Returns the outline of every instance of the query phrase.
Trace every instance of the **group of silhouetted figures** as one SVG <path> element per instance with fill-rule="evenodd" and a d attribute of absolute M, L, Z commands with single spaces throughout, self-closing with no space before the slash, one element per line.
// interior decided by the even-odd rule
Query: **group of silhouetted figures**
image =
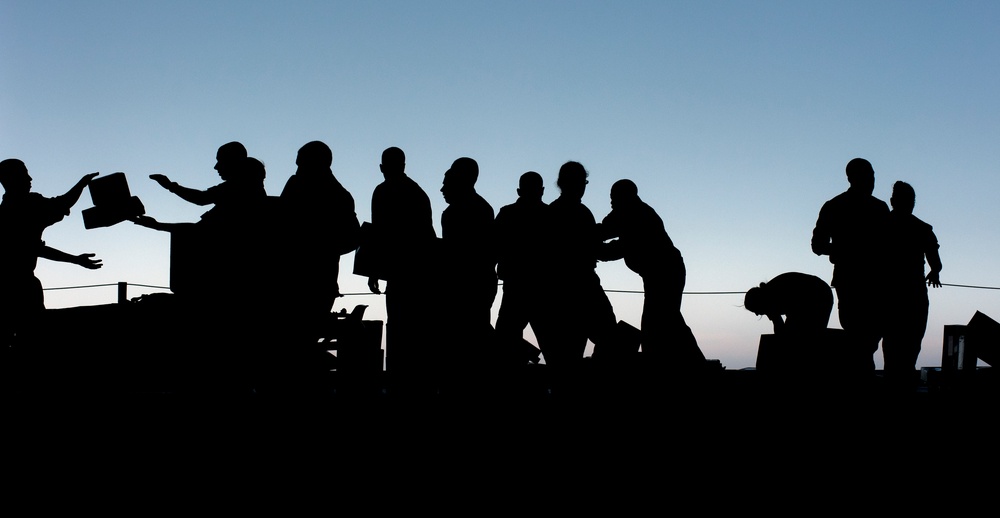
<path fill-rule="evenodd" d="M 820 211 L 811 241 L 812 251 L 818 255 L 828 255 L 834 266 L 832 285 L 836 291 L 840 321 L 849 341 L 866 355 L 864 368 L 873 369 L 872 356 L 882 342 L 885 377 L 899 386 L 911 386 L 916 380 L 915 365 L 926 329 L 929 307 L 927 286 L 940 287 L 941 260 L 938 252 L 939 244 L 931 226 L 914 216 L 915 194 L 913 187 L 901 180 L 894 183 L 890 201 L 892 208 L 872 195 L 875 182 L 874 167 L 866 160 L 857 157 L 847 164 L 848 190 L 825 203 Z M 766 315 L 774 322 L 775 336 L 787 342 L 797 342 L 802 346 L 821 341 L 834 306 L 830 285 L 814 276 L 790 271 L 747 291 L 744 307 L 759 315 Z M 931 269 L 925 276 L 925 262 Z"/>
<path fill-rule="evenodd" d="M 703 368 L 706 361 L 680 310 L 686 275 L 684 261 L 654 209 L 640 198 L 637 185 L 627 178 L 614 183 L 610 193 L 612 210 L 600 223 L 582 202 L 589 172 L 578 162 L 565 162 L 557 173 L 558 198 L 545 203 L 543 177 L 533 170 L 520 175 L 516 201 L 495 211 L 475 190 L 480 168 L 475 160 L 462 156 L 444 173 L 441 192 L 447 204 L 436 235 L 429 195 L 405 173 L 404 151 L 392 146 L 382 153 L 380 169 L 385 179 L 372 192 L 371 223 L 359 224 L 352 195 L 333 177 L 331 149 L 317 140 L 298 149 L 295 171 L 277 197 L 264 191 L 265 166 L 236 141 L 219 147 L 215 168 L 223 182 L 205 190 L 184 187 L 157 173 L 149 178 L 187 202 L 212 206 L 196 223 L 164 223 L 143 214 L 128 218 L 136 224 L 171 233 L 171 295 L 164 309 L 164 331 L 224 353 L 207 362 L 211 371 L 239 357 L 249 376 L 284 381 L 303 378 L 303 366 L 314 364 L 316 343 L 340 293 L 338 283 L 340 256 L 355 251 L 354 274 L 366 277 L 372 293 L 386 293 L 386 369 L 402 386 L 423 388 L 457 386 L 537 362 L 540 353 L 553 376 L 569 378 L 582 367 L 588 341 L 594 344 L 593 359 L 611 365 L 639 362 L 652 369 L 688 372 Z M 847 165 L 851 189 L 824 205 L 813 235 L 813 251 L 831 256 L 843 330 L 874 348 L 884 336 L 886 371 L 913 369 L 928 315 L 923 258 L 932 266 L 926 281 L 936 286 L 941 265 L 932 228 L 913 216 L 914 192 L 905 182 L 894 185 L 891 213 L 885 203 L 873 198 L 874 173 L 869 162 L 857 158 Z M 11 158 L 0 163 L 0 181 L 6 190 L 0 209 L 0 236 L 7 250 L 0 257 L 3 339 L 8 346 L 29 343 L 44 309 L 41 284 L 33 273 L 38 256 L 97 269 L 102 264 L 90 254 L 70 255 L 45 245 L 41 232 L 64 217 L 97 173 L 84 176 L 67 194 L 50 199 L 30 191 L 30 177 L 23 162 Z M 804 342 L 827 328 L 833 300 L 829 284 L 812 276 L 788 272 L 747 292 L 745 308 L 774 320 L 776 334 Z M 642 278 L 644 295 L 640 331 L 619 322 L 595 269 L 598 261 L 621 260 Z M 490 320 L 500 280 L 504 290 L 495 325 Z M 529 324 L 538 342 L 537 350 L 522 338 Z"/>

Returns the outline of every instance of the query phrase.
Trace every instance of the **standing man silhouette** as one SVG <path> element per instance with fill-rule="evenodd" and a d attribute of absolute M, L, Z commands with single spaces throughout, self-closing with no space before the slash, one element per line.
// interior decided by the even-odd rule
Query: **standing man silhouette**
<path fill-rule="evenodd" d="M 356 215 L 354 198 L 335 177 L 332 171 L 333 154 L 329 147 L 321 141 L 312 141 L 299 148 L 296 160 L 297 170 L 287 181 L 280 195 L 283 210 L 289 218 L 286 237 L 291 240 L 293 266 L 302 277 L 296 297 L 303 303 L 305 311 L 314 318 L 321 318 L 331 311 L 336 298 L 341 296 L 338 283 L 340 256 L 357 249 L 359 223 Z"/>
<path fill-rule="evenodd" d="M 523 331 L 530 324 L 537 340 L 541 342 L 545 340 L 545 328 L 543 295 L 547 271 L 549 227 L 548 205 L 542 201 L 544 189 L 542 176 L 532 170 L 521 175 L 517 191 L 518 197 L 515 203 L 504 206 L 498 211 L 495 221 L 497 241 L 497 272 L 499 279 L 503 281 L 503 293 L 496 323 L 496 332 L 506 357 L 511 357 L 513 364 L 523 363 L 525 358 L 537 361 L 538 350 L 526 350 L 523 346 Z"/>
<path fill-rule="evenodd" d="M 441 192 L 448 205 L 441 217 L 443 266 L 445 274 L 445 292 L 458 297 L 461 302 L 453 308 L 453 324 L 450 329 L 442 364 L 458 367 L 457 361 L 464 358 L 471 359 L 474 366 L 481 366 L 486 362 L 493 335 L 491 324 L 491 310 L 498 288 L 494 234 L 494 210 L 486 200 L 475 191 L 475 184 L 479 175 L 478 163 L 473 158 L 463 157 L 455 160 L 444 175 Z"/>
<path fill-rule="evenodd" d="M 390 147 L 382 152 L 380 168 L 385 180 L 373 190 L 371 206 L 372 234 L 369 238 L 374 251 L 372 261 L 379 265 L 379 275 L 369 277 L 368 284 L 372 293 L 380 294 L 379 279 L 386 280 L 386 371 L 392 373 L 402 384 L 411 384 L 433 365 L 436 355 L 431 344 L 437 339 L 434 326 L 430 325 L 430 311 L 436 308 L 432 295 L 435 263 L 436 236 L 429 197 L 417 183 L 405 174 L 405 154 L 399 147 Z"/>
<path fill-rule="evenodd" d="M 598 347 L 616 350 L 616 318 L 613 308 L 601 285 L 600 279 L 595 270 L 601 241 L 596 221 L 591 211 L 581 202 L 588 183 L 586 169 L 578 162 L 570 161 L 560 167 L 557 183 L 561 194 L 550 205 L 550 234 L 551 268 L 548 288 L 552 295 L 547 300 L 553 316 L 554 328 L 548 345 L 542 344 L 546 364 L 559 371 L 573 370 L 583 358 L 588 339 Z"/>
<path fill-rule="evenodd" d="M 705 359 L 690 328 L 686 323 L 681 312 L 682 295 L 686 279 L 686 270 L 682 256 L 667 233 L 662 220 L 651 207 L 639 198 L 637 184 L 625 178 L 614 183 L 610 192 L 612 210 L 603 220 L 601 226 L 602 239 L 615 239 L 604 245 L 601 260 L 624 259 L 626 266 L 643 278 L 644 300 L 641 321 L 641 338 L 643 357 L 657 367 L 676 367 L 694 369 L 704 366 Z"/>
<path fill-rule="evenodd" d="M 885 231 L 889 213 L 886 203 L 872 196 L 875 183 L 875 174 L 872 166 L 866 159 L 854 158 L 846 165 L 846 173 L 850 186 L 847 191 L 826 202 L 821 209 L 812 235 L 811 248 L 816 255 L 828 255 L 834 266 L 832 285 L 837 293 L 839 317 L 842 327 L 855 343 L 874 354 L 882 337 L 884 290 L 883 278 L 884 270 Z M 867 368 L 874 369 L 874 363 L 869 359 Z"/>
<path fill-rule="evenodd" d="M 86 174 L 65 194 L 50 199 L 31 191 L 32 180 L 24 163 L 20 160 L 11 158 L 0 162 L 0 182 L 5 190 L 0 207 L 0 239 L 5 251 L 0 257 L 0 339 L 3 347 L 9 345 L 16 339 L 20 340 L 24 334 L 35 331 L 40 324 L 40 319 L 45 309 L 42 284 L 33 272 L 40 257 L 55 261 L 71 263 L 90 269 L 100 268 L 102 264 L 92 253 L 71 255 L 45 245 L 42 235 L 46 228 L 63 219 L 78 200 L 83 190 L 98 173 Z"/>
<path fill-rule="evenodd" d="M 889 318 L 883 341 L 884 372 L 887 379 L 899 386 L 906 388 L 911 387 L 916 380 L 916 361 L 926 329 L 929 305 L 927 286 L 940 287 L 940 274 L 942 263 L 939 254 L 939 244 L 931 226 L 912 214 L 915 204 L 915 191 L 908 183 L 896 181 L 890 201 L 892 206 L 888 226 L 888 272 Z M 924 276 L 925 260 L 931 270 Z"/>

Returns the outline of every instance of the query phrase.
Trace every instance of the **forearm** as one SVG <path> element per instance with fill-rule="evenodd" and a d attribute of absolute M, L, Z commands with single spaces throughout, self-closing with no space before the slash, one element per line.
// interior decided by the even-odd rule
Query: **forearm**
<path fill-rule="evenodd" d="M 39 257 L 53 261 L 71 263 L 76 263 L 76 257 L 72 255 L 46 245 L 41 248 L 39 253 Z"/>
<path fill-rule="evenodd" d="M 212 203 L 211 197 L 206 191 L 185 187 L 175 182 L 171 182 L 165 187 L 168 191 L 176 195 L 187 202 L 202 206 Z"/>

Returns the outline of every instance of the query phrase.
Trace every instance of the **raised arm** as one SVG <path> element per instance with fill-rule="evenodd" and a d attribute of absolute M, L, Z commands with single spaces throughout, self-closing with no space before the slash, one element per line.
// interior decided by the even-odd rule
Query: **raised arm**
<path fill-rule="evenodd" d="M 207 205 L 214 202 L 210 193 L 206 191 L 185 187 L 169 180 L 169 178 L 161 174 L 152 174 L 149 177 L 165 189 L 186 201 L 201 206 Z"/>
<path fill-rule="evenodd" d="M 94 172 L 83 176 L 69 191 L 58 197 L 64 203 L 67 210 L 77 202 L 82 194 L 84 188 L 88 186 L 92 179 L 99 175 L 99 172 Z"/>

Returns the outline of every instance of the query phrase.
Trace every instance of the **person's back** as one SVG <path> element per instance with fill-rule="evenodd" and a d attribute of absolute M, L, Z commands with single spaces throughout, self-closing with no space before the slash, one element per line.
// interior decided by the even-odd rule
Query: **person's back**
<path fill-rule="evenodd" d="M 453 289 L 474 289 L 475 304 L 486 304 L 486 315 L 496 292 L 497 283 L 494 232 L 494 210 L 486 200 L 476 192 L 474 187 L 478 174 L 478 165 L 473 159 L 464 157 L 455 161 L 450 169 L 446 172 L 441 191 L 448 205 L 441 215 L 442 241 L 445 266 L 448 276 L 454 280 Z"/>
<path fill-rule="evenodd" d="M 774 322 L 776 333 L 810 334 L 817 335 L 827 328 L 833 305 L 833 295 L 830 286 L 823 280 L 813 275 L 797 272 L 786 272 L 748 291 L 745 300 L 745 308 L 759 315 L 765 315 Z"/>
<path fill-rule="evenodd" d="M 282 210 L 285 216 L 283 230 L 291 254 L 289 268 L 295 270 L 297 276 L 304 277 L 303 283 L 313 284 L 310 288 L 304 288 L 296 297 L 305 299 L 310 311 L 320 316 L 331 311 L 335 299 L 340 296 L 338 280 L 340 256 L 354 250 L 358 243 L 358 224 L 354 199 L 335 177 L 331 168 L 333 156 L 330 149 L 324 142 L 314 141 L 301 146 L 296 158 L 297 170 L 287 181 L 280 196 Z"/>
<path fill-rule="evenodd" d="M 373 191 L 371 206 L 371 235 L 363 238 L 362 251 L 366 246 L 373 251 L 369 259 L 372 269 L 368 282 L 370 292 L 380 294 L 379 279 L 386 280 L 386 369 L 392 376 L 393 389 L 425 391 L 431 389 L 428 378 L 429 370 L 435 367 L 438 353 L 431 338 L 435 331 L 429 317 L 432 311 L 437 310 L 437 298 L 433 288 L 436 278 L 434 271 L 436 233 L 434 229 L 429 197 L 419 185 L 405 174 L 405 155 L 400 148 L 390 147 L 383 151 L 380 166 L 384 179 Z"/>
<path fill-rule="evenodd" d="M 818 255 L 828 255 L 834 266 L 834 278 L 832 285 L 836 288 L 839 278 L 849 282 L 858 277 L 863 278 L 878 277 L 881 273 L 884 233 L 889 211 L 887 204 L 873 196 L 874 174 L 870 164 L 862 159 L 854 159 L 848 165 L 849 189 L 825 203 L 821 209 L 813 234 L 812 249 Z"/>
<path fill-rule="evenodd" d="M 887 232 L 888 251 L 887 270 L 888 303 L 886 313 L 888 317 L 883 344 L 884 369 L 886 377 L 898 387 L 908 389 L 913 386 L 917 359 L 928 320 L 929 300 L 927 286 L 940 287 L 940 273 L 942 265 L 938 250 L 939 244 L 931 226 L 912 214 L 915 202 L 915 194 L 912 186 L 904 182 L 895 182 L 891 201 L 893 209 L 889 217 Z M 931 268 L 925 277 L 925 262 Z"/>
<path fill-rule="evenodd" d="M 620 253 L 629 269 L 644 277 L 655 275 L 666 269 L 683 268 L 683 258 L 666 231 L 663 221 L 653 208 L 641 200 L 637 199 L 625 207 L 615 207 L 601 222 L 602 237 L 614 237 L 618 239 L 617 245 L 621 247 Z"/>
<path fill-rule="evenodd" d="M 519 194 L 523 192 L 514 203 L 501 207 L 496 216 L 495 221 L 497 260 L 497 275 L 504 283 L 535 284 L 542 281 L 545 270 L 544 263 L 550 256 L 549 243 L 549 206 L 542 201 L 542 178 L 536 173 L 530 172 L 522 175 L 521 186 L 518 190 Z"/>
<path fill-rule="evenodd" d="M 921 220 L 912 213 L 915 200 L 913 188 L 904 182 L 895 182 L 892 201 L 893 209 L 889 216 L 887 233 L 888 267 L 887 273 L 890 289 L 897 292 L 902 290 L 911 293 L 925 293 L 927 284 L 939 284 L 938 275 L 941 269 L 940 259 L 938 253 L 939 245 L 931 225 Z M 925 277 L 925 265 L 930 265 L 930 274 Z"/>
<path fill-rule="evenodd" d="M 401 174 L 397 176 L 389 176 L 373 190 L 371 209 L 372 224 L 380 243 L 379 247 L 386 270 L 387 281 L 396 278 L 409 279 L 420 275 L 426 263 L 424 254 L 428 252 L 436 238 L 430 200 L 425 191 L 413 180 L 408 176 Z"/>

